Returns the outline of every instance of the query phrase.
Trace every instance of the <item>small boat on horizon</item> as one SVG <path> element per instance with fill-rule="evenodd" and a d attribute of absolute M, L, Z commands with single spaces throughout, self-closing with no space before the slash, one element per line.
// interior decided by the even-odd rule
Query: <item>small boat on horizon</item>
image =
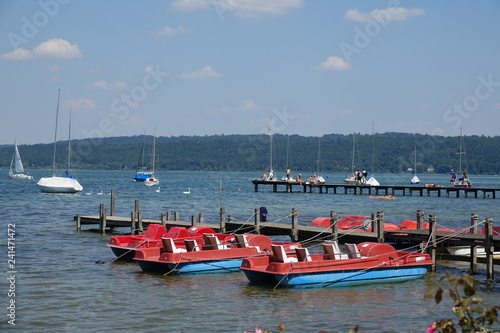
<path fill-rule="evenodd" d="M 295 248 L 296 254 L 292 256 L 287 255 L 279 245 L 272 245 L 273 255 L 269 256 L 251 257 L 243 259 L 240 269 L 244 272 L 249 281 L 253 283 L 272 283 L 277 286 L 298 288 L 305 287 L 330 287 L 351 286 L 376 283 L 399 282 L 421 278 L 425 275 L 433 264 L 431 258 L 428 254 L 404 251 L 397 251 L 393 246 L 384 243 L 366 242 L 358 244 L 345 244 L 346 250 L 342 252 L 336 241 L 328 241 L 323 244 L 323 252 L 312 253 L 306 248 Z"/>

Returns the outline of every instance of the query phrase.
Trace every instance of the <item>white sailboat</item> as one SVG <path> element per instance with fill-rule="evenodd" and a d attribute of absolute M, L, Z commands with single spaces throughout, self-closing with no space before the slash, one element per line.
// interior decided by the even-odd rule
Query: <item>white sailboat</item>
<path fill-rule="evenodd" d="M 54 140 L 53 166 L 52 168 L 54 173 L 52 177 L 43 177 L 38 181 L 37 185 L 39 189 L 43 192 L 52 193 L 74 193 L 79 192 L 83 190 L 83 188 L 77 180 L 73 178 L 70 173 L 71 145 L 71 108 L 70 111 L 69 132 L 68 147 L 68 163 L 66 173 L 66 177 L 55 176 L 56 160 L 56 154 L 57 132 L 58 114 L 60 94 L 60 90 L 59 89 L 58 98 L 56 113 L 56 122 Z"/>
<path fill-rule="evenodd" d="M 13 179 L 26 179 L 30 180 L 34 177 L 28 174 L 30 173 L 24 173 L 24 168 L 16 142 L 14 144 L 15 148 L 13 156 L 11 162 L 9 172 L 9 177 Z M 14 170 L 13 168 L 14 165 Z"/>
<path fill-rule="evenodd" d="M 372 122 L 372 157 L 371 170 L 371 174 L 370 178 L 366 181 L 366 184 L 372 186 L 378 186 L 381 184 L 375 179 L 374 174 L 374 146 L 375 141 L 374 136 L 374 126 Z"/>
<path fill-rule="evenodd" d="M 155 186 L 159 185 L 159 179 L 155 176 L 154 171 L 155 173 L 155 168 L 156 152 L 155 148 L 156 144 L 156 126 L 154 129 L 153 147 L 152 166 L 152 172 L 150 177 L 144 181 L 145 185 L 148 186 Z"/>
<path fill-rule="evenodd" d="M 152 172 L 150 171 L 144 171 L 144 160 L 145 136 L 145 132 L 143 136 L 143 141 L 141 149 L 141 151 L 139 159 L 137 166 L 136 174 L 133 179 L 137 182 L 143 182 L 152 176 Z"/>
<path fill-rule="evenodd" d="M 320 175 L 320 171 L 321 151 L 321 139 L 319 136 L 318 141 L 318 150 L 317 169 L 316 173 L 313 177 L 312 181 L 316 184 L 323 184 L 326 182 L 323 176 Z"/>
<path fill-rule="evenodd" d="M 450 185 L 453 187 L 472 187 L 472 184 L 468 178 L 465 172 L 462 168 L 462 159 L 466 160 L 465 146 L 462 131 L 462 127 L 460 130 L 460 137 L 459 152 L 456 154 L 459 154 L 459 169 L 458 180 L 456 180 Z M 466 161 L 463 162 L 466 163 Z M 463 158 L 461 157 L 464 156 Z"/>
<path fill-rule="evenodd" d="M 353 138 L 352 155 L 351 172 L 352 172 L 350 177 L 344 179 L 344 184 L 359 184 L 359 181 L 357 180 L 354 168 L 355 166 L 354 162 L 355 158 L 355 133 L 353 133 Z"/>
<path fill-rule="evenodd" d="M 420 181 L 417 175 L 417 165 L 416 158 L 417 154 L 416 150 L 416 146 L 415 145 L 414 160 L 414 175 L 410 182 L 412 184 L 419 184 L 420 182 Z"/>

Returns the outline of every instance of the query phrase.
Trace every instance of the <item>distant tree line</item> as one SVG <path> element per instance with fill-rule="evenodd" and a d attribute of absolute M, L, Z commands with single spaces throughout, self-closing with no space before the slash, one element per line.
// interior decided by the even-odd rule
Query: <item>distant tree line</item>
<path fill-rule="evenodd" d="M 275 172 L 283 172 L 288 166 L 293 170 L 305 172 L 350 172 L 353 166 L 360 169 L 365 168 L 370 172 L 381 173 L 398 173 L 407 172 L 409 168 L 414 168 L 416 147 L 417 173 L 423 173 L 433 169 L 437 173 L 447 173 L 452 169 L 458 170 L 460 158 L 462 159 L 462 170 L 472 174 L 498 174 L 500 169 L 500 137 L 472 136 L 464 136 L 463 141 L 465 154 L 460 154 L 460 137 L 450 137 L 400 133 L 385 133 L 370 135 L 349 134 L 351 135 L 329 134 L 321 137 L 275 134 L 271 136 L 263 134 L 257 135 L 222 135 L 200 136 L 157 137 L 156 154 L 156 170 L 215 171 L 268 171 L 271 163 Z M 132 136 L 92 139 L 72 140 L 72 169 L 119 170 L 136 169 L 140 162 L 139 157 L 143 141 L 146 141 L 144 162 L 149 169 L 151 162 L 152 136 Z M 34 169 L 52 167 L 53 144 L 19 145 L 20 152 L 26 167 Z M 57 169 L 66 169 L 68 145 L 66 141 L 57 142 Z M 2 145 L 0 149 L 0 168 L 8 168 L 13 154 L 13 145 Z"/>

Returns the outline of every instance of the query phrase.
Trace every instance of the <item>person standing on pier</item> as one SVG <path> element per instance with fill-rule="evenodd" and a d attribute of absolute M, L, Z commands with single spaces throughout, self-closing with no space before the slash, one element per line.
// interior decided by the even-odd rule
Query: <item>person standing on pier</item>
<path fill-rule="evenodd" d="M 286 172 L 286 179 L 289 180 L 290 180 L 291 170 L 289 167 L 287 167 Z"/>
<path fill-rule="evenodd" d="M 453 169 L 452 171 L 451 169 L 450 176 L 451 174 L 450 183 L 454 183 L 456 179 L 456 174 Z"/>

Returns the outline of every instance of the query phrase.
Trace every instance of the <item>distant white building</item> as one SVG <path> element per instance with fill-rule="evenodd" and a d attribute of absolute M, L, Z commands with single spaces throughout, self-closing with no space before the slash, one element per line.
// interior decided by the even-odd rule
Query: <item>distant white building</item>
<path fill-rule="evenodd" d="M 434 172 L 434 168 L 431 164 L 427 169 L 427 172 Z"/>

